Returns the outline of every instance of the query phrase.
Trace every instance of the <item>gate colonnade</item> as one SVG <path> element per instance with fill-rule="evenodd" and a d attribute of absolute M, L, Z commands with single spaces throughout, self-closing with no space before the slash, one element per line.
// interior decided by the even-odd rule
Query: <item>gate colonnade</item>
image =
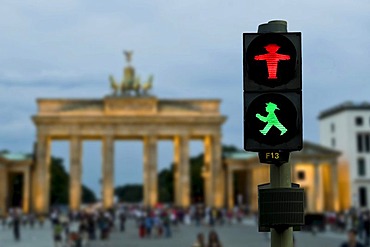
<path fill-rule="evenodd" d="M 138 97 L 122 97 L 108 96 L 102 99 L 38 99 L 38 112 L 33 118 L 37 131 L 36 163 L 32 175 L 32 208 L 37 213 L 47 213 L 49 209 L 50 173 L 50 149 L 52 140 L 70 140 L 70 194 L 69 203 L 71 209 L 79 209 L 81 202 L 81 180 L 83 171 L 88 172 L 88 167 L 82 167 L 82 140 L 102 140 L 102 199 L 104 208 L 109 208 L 113 206 L 114 190 L 114 140 L 143 140 L 143 174 L 144 206 L 155 206 L 158 198 L 157 165 L 157 140 L 172 140 L 174 144 L 174 188 L 176 205 L 185 207 L 191 204 L 189 150 L 189 141 L 193 139 L 204 140 L 204 171 L 205 205 L 220 207 L 224 205 L 224 178 L 222 170 L 221 149 L 221 127 L 227 118 L 221 115 L 219 110 L 220 100 L 211 99 L 169 100 L 146 96 Z"/>

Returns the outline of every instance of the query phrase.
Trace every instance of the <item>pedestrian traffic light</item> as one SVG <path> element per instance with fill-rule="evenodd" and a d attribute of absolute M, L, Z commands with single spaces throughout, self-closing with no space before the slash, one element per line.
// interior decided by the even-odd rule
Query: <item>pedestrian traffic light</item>
<path fill-rule="evenodd" d="M 244 81 L 244 149 L 247 151 L 292 151 L 302 149 L 302 105 L 301 52 L 301 33 L 243 33 L 243 59 Z"/>

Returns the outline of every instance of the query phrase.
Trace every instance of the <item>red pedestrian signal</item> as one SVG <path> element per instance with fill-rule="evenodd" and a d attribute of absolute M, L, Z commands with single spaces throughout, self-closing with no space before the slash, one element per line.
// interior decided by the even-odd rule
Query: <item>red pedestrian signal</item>
<path fill-rule="evenodd" d="M 278 90 L 301 90 L 302 86 L 301 81 L 301 33 L 268 33 L 264 34 L 250 33 L 245 33 L 243 37 L 244 43 L 244 47 L 243 51 L 244 55 L 243 61 L 244 79 L 244 90 L 252 91 L 259 90 L 271 91 Z M 247 82 L 249 86 L 245 86 Z"/>
<path fill-rule="evenodd" d="M 276 77 L 278 66 L 278 62 L 281 60 L 289 60 L 291 56 L 287 55 L 284 55 L 276 53 L 279 49 L 281 47 L 275 44 L 269 44 L 264 48 L 266 49 L 268 53 L 266 54 L 261 55 L 257 55 L 253 58 L 256 60 L 265 60 L 267 64 L 268 72 L 268 79 L 277 79 L 277 75 Z"/>

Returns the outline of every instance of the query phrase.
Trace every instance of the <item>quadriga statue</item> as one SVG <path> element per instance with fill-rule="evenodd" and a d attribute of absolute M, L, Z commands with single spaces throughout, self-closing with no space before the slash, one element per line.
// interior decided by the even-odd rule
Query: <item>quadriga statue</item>
<path fill-rule="evenodd" d="M 123 72 L 123 76 L 120 85 L 111 74 L 109 77 L 109 81 L 113 90 L 113 95 L 116 96 L 120 94 L 122 96 L 128 96 L 132 95 L 131 92 L 135 92 L 135 96 L 148 95 L 148 92 L 152 89 L 153 85 L 153 79 L 155 78 L 151 74 L 148 79 L 145 83 L 142 83 L 140 77 L 135 75 L 135 69 L 130 64 L 132 57 L 133 51 L 124 51 L 124 54 L 129 65 L 125 67 Z"/>

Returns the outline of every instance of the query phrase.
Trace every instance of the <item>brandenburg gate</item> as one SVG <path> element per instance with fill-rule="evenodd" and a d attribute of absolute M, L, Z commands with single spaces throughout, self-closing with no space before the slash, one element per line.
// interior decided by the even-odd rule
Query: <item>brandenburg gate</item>
<path fill-rule="evenodd" d="M 32 208 L 37 213 L 47 213 L 49 208 L 50 174 L 50 149 L 52 140 L 70 140 L 70 184 L 69 203 L 72 210 L 80 209 L 82 192 L 81 185 L 82 172 L 89 172 L 89 168 L 82 165 L 83 140 L 100 140 L 102 144 L 102 200 L 104 209 L 113 207 L 114 191 L 114 140 L 141 140 L 143 144 L 143 183 L 144 197 L 143 202 L 145 206 L 155 206 L 158 200 L 157 163 L 157 141 L 162 140 L 172 140 L 174 145 L 174 177 L 175 205 L 186 207 L 191 203 L 189 151 L 189 141 L 194 139 L 203 140 L 204 144 L 204 175 L 205 201 L 206 205 L 219 207 L 224 205 L 224 178 L 222 169 L 221 150 L 221 127 L 227 117 L 220 115 L 220 100 L 210 99 L 182 99 L 174 100 L 157 98 L 148 94 L 153 79 L 151 76 L 146 84 L 141 85 L 139 79 L 134 76 L 134 70 L 130 65 L 124 69 L 124 77 L 121 84 L 117 83 L 111 75 L 110 79 L 114 93 L 101 99 L 37 99 L 38 111 L 33 118 L 37 131 L 36 162 L 32 177 Z M 132 55 L 126 51 L 126 57 L 129 63 Z M 130 174 L 122 174 L 123 179 Z"/>

